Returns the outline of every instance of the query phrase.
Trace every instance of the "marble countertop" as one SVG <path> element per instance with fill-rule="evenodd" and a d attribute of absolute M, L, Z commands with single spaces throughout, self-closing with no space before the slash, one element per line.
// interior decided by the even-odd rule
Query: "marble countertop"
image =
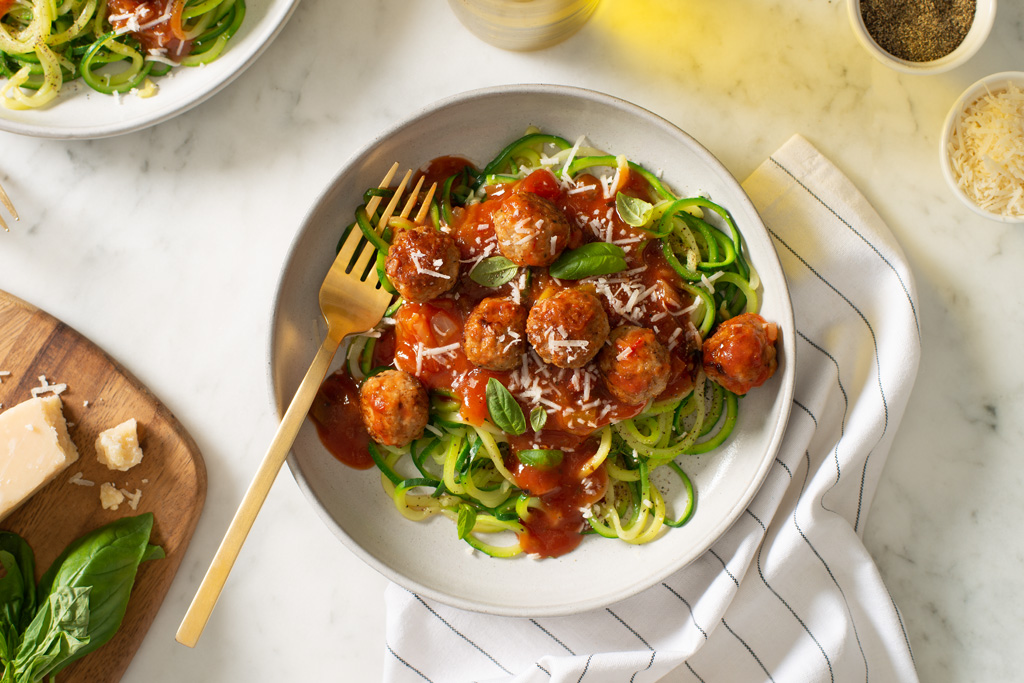
<path fill-rule="evenodd" d="M 384 653 L 383 579 L 343 547 L 318 518 L 287 472 L 278 478 L 199 645 L 192 651 L 176 643 L 173 635 L 276 426 L 267 383 L 268 325 L 277 277 L 292 238 L 311 203 L 344 161 L 376 133 L 438 98 L 477 87 L 528 82 L 571 84 L 603 91 L 652 110 L 690 132 L 742 180 L 794 133 L 801 133 L 852 178 L 900 240 L 916 277 L 924 345 L 917 383 L 864 528 L 864 539 L 904 617 L 922 681 L 1017 681 L 1024 658 L 1018 646 L 1024 632 L 1024 539 L 1010 522 L 1023 516 L 1024 355 L 1003 349 L 1024 336 L 1024 320 L 999 312 L 1024 306 L 1016 277 L 1024 256 L 1024 229 L 978 218 L 957 201 L 943 181 L 937 160 L 940 126 L 955 97 L 978 77 L 1024 64 L 1024 4 L 1004 1 L 988 43 L 967 65 L 937 76 L 900 75 L 875 61 L 857 44 L 840 0 L 605 0 L 588 25 L 568 42 L 537 53 L 508 53 L 481 43 L 458 24 L 445 1 L 359 0 L 348 2 L 305 0 L 264 55 L 224 91 L 188 113 L 144 131 L 94 141 L 53 141 L 0 133 L 0 178 L 23 218 L 0 238 L 0 287 L 63 319 L 117 358 L 171 408 L 201 446 L 210 477 L 207 502 L 191 546 L 161 611 L 124 678 L 125 683 L 175 681 L 380 680 Z"/>

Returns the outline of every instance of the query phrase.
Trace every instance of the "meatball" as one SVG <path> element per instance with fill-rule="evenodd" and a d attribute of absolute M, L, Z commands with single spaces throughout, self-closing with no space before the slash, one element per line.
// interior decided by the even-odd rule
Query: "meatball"
<path fill-rule="evenodd" d="M 619 401 L 632 405 L 643 404 L 661 394 L 667 387 L 671 369 L 671 360 L 668 352 L 650 329 L 624 324 L 612 331 L 609 337 L 609 345 L 603 346 L 598 359 L 599 368 L 604 377 L 606 388 Z"/>
<path fill-rule="evenodd" d="M 399 447 L 407 445 L 422 435 L 429 418 L 429 398 L 426 390 L 420 381 L 411 374 L 398 370 L 388 370 L 367 378 L 360 388 L 360 411 L 365 426 L 371 438 L 379 444 Z"/>
<path fill-rule="evenodd" d="M 607 315 L 599 299 L 588 291 L 577 289 L 565 289 L 552 296 L 538 301 L 530 309 L 526 328 L 529 341 L 539 355 L 545 362 L 564 368 L 578 368 L 585 365 L 596 356 L 608 336 L 610 328 Z"/>
<path fill-rule="evenodd" d="M 430 228 L 400 229 L 395 235 L 389 248 L 385 268 L 388 277 L 398 292 L 408 301 L 423 303 L 444 294 L 456 285 L 460 261 L 460 253 L 457 245 L 449 235 Z"/>
<path fill-rule="evenodd" d="M 471 312 L 465 322 L 464 327 L 463 349 L 466 356 L 473 364 L 491 370 L 501 371 L 514 369 L 520 365 L 525 347 L 527 310 L 509 298 L 501 297 L 490 297 L 482 300 Z"/>
<path fill-rule="evenodd" d="M 776 370 L 777 364 L 775 343 L 778 335 L 776 325 L 765 321 L 761 316 L 751 313 L 744 313 L 721 323 L 711 336 L 703 344 L 703 366 L 707 376 L 734 394 L 744 394 L 768 380 Z"/>
<path fill-rule="evenodd" d="M 565 248 L 569 240 L 571 232 L 570 225 L 561 210 L 550 200 L 530 192 L 512 193 L 502 201 L 501 205 L 493 214 L 493 221 L 499 252 L 519 266 L 547 266 L 553 263 Z"/>

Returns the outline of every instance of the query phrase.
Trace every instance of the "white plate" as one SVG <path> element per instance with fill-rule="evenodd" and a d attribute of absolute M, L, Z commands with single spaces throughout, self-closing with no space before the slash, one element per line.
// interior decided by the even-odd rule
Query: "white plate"
<path fill-rule="evenodd" d="M 584 132 L 593 145 L 661 172 L 678 195 L 704 193 L 729 209 L 744 235 L 751 260 L 765 285 L 762 315 L 780 325 L 780 366 L 773 379 L 743 399 L 738 425 L 726 446 L 711 454 L 680 461 L 693 480 L 698 494 L 696 513 L 687 526 L 671 530 L 653 543 L 636 547 L 614 540 L 588 536 L 577 549 L 562 558 L 534 561 L 521 556 L 507 561 L 469 553 L 447 518 L 418 523 L 402 518 L 381 488 L 378 471 L 355 471 L 340 464 L 321 446 L 314 428 L 306 421 L 288 461 L 294 477 L 329 527 L 359 556 L 390 579 L 411 590 L 458 607 L 502 615 L 527 616 L 562 615 L 604 606 L 647 588 L 698 557 L 737 519 L 758 489 L 773 460 L 784 431 L 791 403 L 794 365 L 794 325 L 788 290 L 776 253 L 759 216 L 735 179 L 707 150 L 672 124 L 634 105 L 597 93 L 568 87 L 527 85 L 474 91 L 441 102 L 388 131 L 353 157 L 318 200 L 298 232 L 284 267 L 275 304 L 270 341 L 270 378 L 272 395 L 280 414 L 296 389 L 326 331 L 316 303 L 319 286 L 332 261 L 337 241 L 366 188 L 376 184 L 393 161 L 415 168 L 435 157 L 458 153 L 482 165 L 531 125 L 572 140 Z"/>
<path fill-rule="evenodd" d="M 218 59 L 202 67 L 181 67 L 173 69 L 169 75 L 153 79 L 160 89 L 157 95 L 144 99 L 129 94 L 118 98 L 93 91 L 81 79 L 65 84 L 57 98 L 43 108 L 30 110 L 11 110 L 0 106 L 0 130 L 37 137 L 63 139 L 86 139 L 107 137 L 139 130 L 162 122 L 186 111 L 214 95 L 244 71 L 266 48 L 288 20 L 299 0 L 248 0 L 246 16 L 242 25 Z"/>

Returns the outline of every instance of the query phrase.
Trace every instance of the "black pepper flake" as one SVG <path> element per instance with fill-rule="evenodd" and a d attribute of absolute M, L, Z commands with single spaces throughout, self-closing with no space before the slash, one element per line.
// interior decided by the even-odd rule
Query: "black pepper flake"
<path fill-rule="evenodd" d="M 962 42 L 971 28 L 976 10 L 976 0 L 861 0 L 860 7 L 866 30 L 881 48 L 895 57 L 914 62 L 929 62 L 943 57 L 954 51 Z"/>

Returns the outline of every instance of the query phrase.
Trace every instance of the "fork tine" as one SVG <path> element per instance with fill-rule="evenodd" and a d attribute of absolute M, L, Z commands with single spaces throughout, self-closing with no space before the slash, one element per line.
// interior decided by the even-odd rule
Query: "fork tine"
<path fill-rule="evenodd" d="M 435 181 L 429 189 L 419 210 L 415 218 L 414 223 L 419 224 L 423 222 L 428 214 L 431 202 L 436 190 L 437 184 Z"/>
<path fill-rule="evenodd" d="M 407 201 L 400 215 L 401 218 L 407 218 L 411 212 L 417 200 L 424 181 L 424 176 L 420 176 Z"/>
<path fill-rule="evenodd" d="M 12 202 L 1 184 L 0 186 L 0 202 L 7 210 L 13 219 L 16 221 L 21 220 Z M 9 227 L 1 214 L 0 217 L 0 227 L 2 227 L 4 231 L 9 231 Z"/>
<path fill-rule="evenodd" d="M 383 189 L 387 188 L 399 167 L 399 163 L 395 161 L 379 185 L 377 189 Z M 374 196 L 367 204 L 366 210 L 368 216 L 372 216 L 376 209 L 379 205 L 381 200 L 381 196 Z"/>
<path fill-rule="evenodd" d="M 359 254 L 355 263 L 349 271 L 359 279 L 365 279 L 366 272 L 370 263 L 371 259 L 375 259 L 377 251 L 371 244 L 367 243 Z M 375 268 L 370 268 L 370 270 L 375 270 Z"/>
<path fill-rule="evenodd" d="M 12 202 L 1 184 L 0 187 L 0 201 L 15 220 L 20 220 L 19 216 Z"/>
<path fill-rule="evenodd" d="M 382 230 L 386 226 L 399 202 L 404 191 L 413 172 L 410 169 L 406 174 L 392 198 L 382 214 L 380 220 L 377 225 L 378 232 Z"/>
<path fill-rule="evenodd" d="M 363 238 L 361 230 L 357 227 L 353 226 L 350 231 L 336 257 L 335 262 L 346 266 L 351 262 L 353 257 Z"/>

